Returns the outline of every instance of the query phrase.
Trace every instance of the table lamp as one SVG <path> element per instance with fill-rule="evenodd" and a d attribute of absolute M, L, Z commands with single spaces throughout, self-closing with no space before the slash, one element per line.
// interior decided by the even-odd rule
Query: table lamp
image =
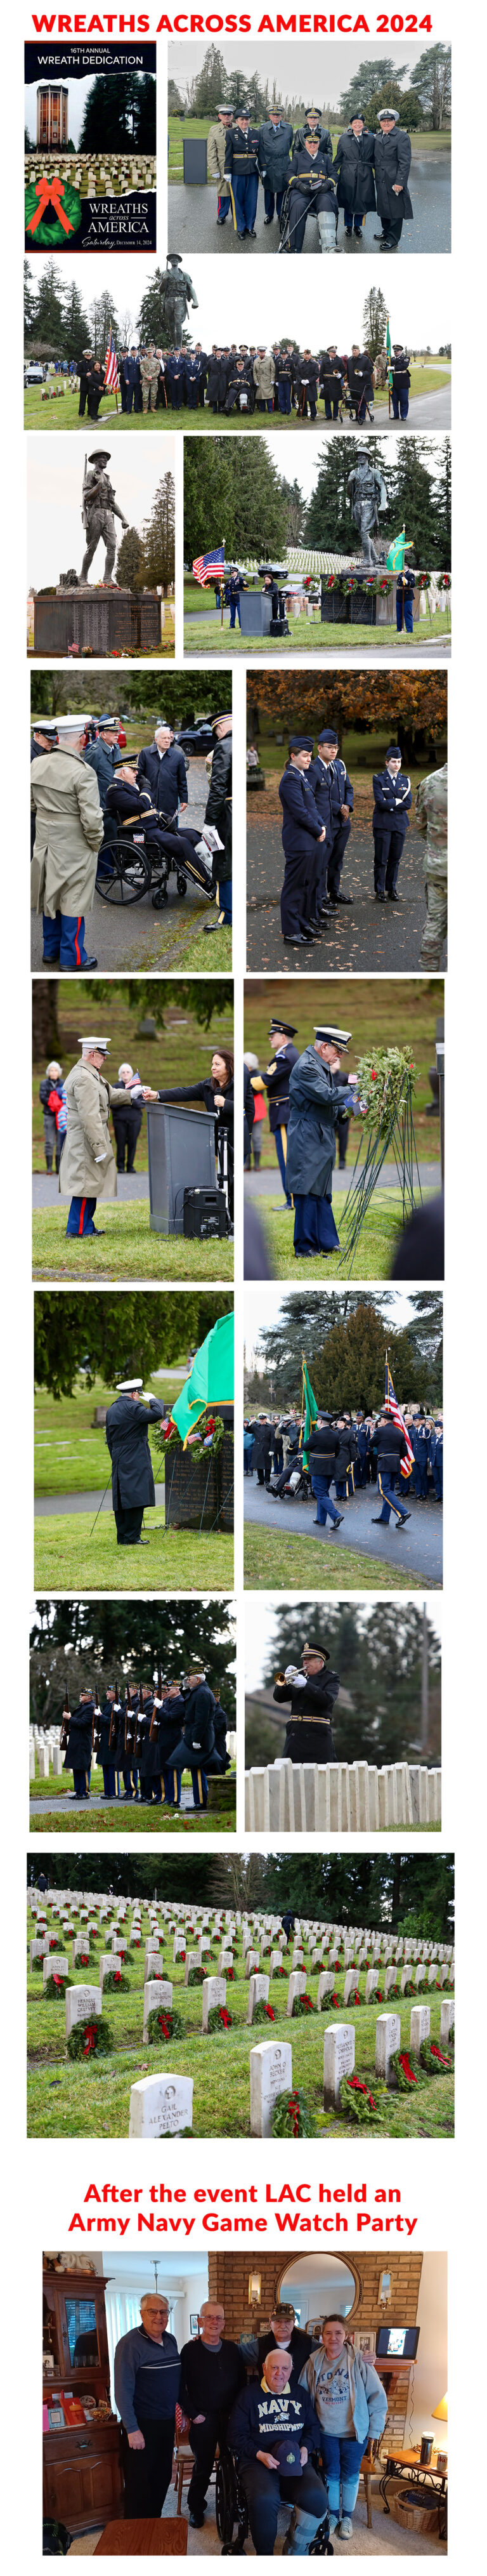
<path fill-rule="evenodd" d="M 440 2420 L 445 2423 L 448 2421 L 448 2394 L 446 2391 L 437 2408 L 432 2411 L 433 2420 Z M 445 2448 L 437 2451 L 437 2468 L 446 2472 L 447 2466 L 447 2450 Z"/>

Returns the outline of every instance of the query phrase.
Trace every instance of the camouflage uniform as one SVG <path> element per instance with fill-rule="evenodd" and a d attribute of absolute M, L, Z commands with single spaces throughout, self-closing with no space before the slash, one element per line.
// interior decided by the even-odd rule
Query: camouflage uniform
<path fill-rule="evenodd" d="M 148 352 L 141 356 L 140 363 L 142 390 L 143 413 L 149 410 L 156 411 L 157 389 L 159 374 L 159 360 L 155 353 Z"/>
<path fill-rule="evenodd" d="M 427 914 L 422 936 L 419 964 L 427 968 L 440 968 L 443 944 L 447 930 L 447 763 L 442 767 L 422 780 L 416 795 L 416 818 L 419 830 L 425 835 L 426 843 L 424 863 Z"/>

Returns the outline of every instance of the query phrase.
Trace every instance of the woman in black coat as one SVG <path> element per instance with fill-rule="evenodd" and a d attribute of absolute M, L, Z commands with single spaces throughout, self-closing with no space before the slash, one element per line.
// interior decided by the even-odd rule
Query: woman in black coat
<path fill-rule="evenodd" d="M 363 118 L 355 117 L 339 138 L 333 166 L 333 176 L 337 175 L 337 205 L 343 207 L 345 231 L 350 237 L 354 229 L 357 236 L 362 237 L 363 220 L 367 212 L 375 210 L 374 161 L 374 135 L 364 127 Z"/>
<path fill-rule="evenodd" d="M 63 1768 L 72 1770 L 75 1799 L 81 1802 L 89 1801 L 94 1707 L 94 1698 L 90 1693 L 81 1691 L 79 1702 L 73 1713 L 64 1710 L 60 1738 L 60 1747 L 64 1754 Z"/>
<path fill-rule="evenodd" d="M 253 1466 L 257 1468 L 258 1484 L 268 1483 L 270 1477 L 273 1442 L 273 1428 L 266 1417 L 257 1420 L 254 1426 L 254 1441 Z"/>
<path fill-rule="evenodd" d="M 411 144 L 409 134 L 401 128 L 396 114 L 392 109 L 388 120 L 385 111 L 379 113 L 379 132 L 374 141 L 374 166 L 377 207 L 382 227 L 381 235 L 373 236 L 388 248 L 396 247 L 401 236 L 403 221 L 413 221 L 413 208 L 407 184 L 411 162 Z"/>
<path fill-rule="evenodd" d="M 216 1049 L 213 1055 L 210 1076 L 195 1084 L 170 1090 L 159 1090 L 155 1096 L 160 1101 L 170 1104 L 186 1101 L 200 1101 L 207 1111 L 215 1110 L 215 1146 L 220 1178 L 224 1168 L 223 1147 L 224 1134 L 227 1139 L 228 1200 L 230 1221 L 233 1225 L 234 1191 L 234 1057 L 227 1049 Z"/>

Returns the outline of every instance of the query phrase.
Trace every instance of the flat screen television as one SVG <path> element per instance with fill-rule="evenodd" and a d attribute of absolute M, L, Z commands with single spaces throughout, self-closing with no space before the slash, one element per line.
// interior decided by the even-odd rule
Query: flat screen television
<path fill-rule="evenodd" d="M 379 2326 L 376 2335 L 376 2359 L 414 2361 L 417 2355 L 419 2335 L 419 2327 L 406 2327 L 398 2325 Z"/>

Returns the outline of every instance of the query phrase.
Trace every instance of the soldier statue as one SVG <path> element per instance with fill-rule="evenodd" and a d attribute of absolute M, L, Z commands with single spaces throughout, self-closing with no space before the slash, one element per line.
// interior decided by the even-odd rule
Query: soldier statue
<path fill-rule="evenodd" d="M 359 532 L 364 564 L 369 567 L 385 561 L 384 548 L 376 550 L 372 540 L 373 533 L 378 532 L 378 511 L 386 508 L 387 498 L 385 483 L 381 471 L 370 462 L 367 448 L 359 446 L 357 450 L 357 463 L 348 478 L 347 490 L 350 497 L 353 522 Z"/>
<path fill-rule="evenodd" d="M 181 347 L 183 329 L 187 318 L 189 305 L 198 310 L 198 301 L 191 278 L 182 266 L 182 254 L 169 251 L 166 269 L 162 274 L 163 320 L 164 345 Z"/>
<path fill-rule="evenodd" d="M 110 461 L 110 453 L 97 448 L 86 460 L 83 484 L 82 521 L 87 541 L 81 569 L 80 582 L 86 581 L 100 540 L 104 540 L 106 551 L 103 579 L 104 584 L 116 587 L 113 576 L 116 548 L 115 518 L 119 519 L 125 531 L 129 524 L 116 503 L 114 491 L 106 469 Z"/>

